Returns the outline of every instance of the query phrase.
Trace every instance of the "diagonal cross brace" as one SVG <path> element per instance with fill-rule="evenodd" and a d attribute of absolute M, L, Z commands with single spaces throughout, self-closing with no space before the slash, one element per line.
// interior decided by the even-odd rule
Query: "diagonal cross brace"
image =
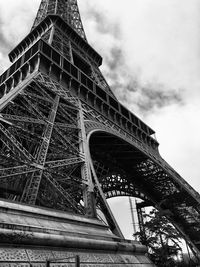
<path fill-rule="evenodd" d="M 30 74 L 14 88 L 11 90 L 0 99 L 0 111 L 1 111 L 20 93 L 32 82 L 32 79 L 38 76 L 38 72 L 36 71 L 34 71 L 34 72 Z"/>
<path fill-rule="evenodd" d="M 45 163 L 45 168 L 58 168 L 60 167 L 72 165 L 82 163 L 84 162 L 82 158 L 81 160 L 81 157 L 75 157 L 77 158 L 62 159 L 64 160 L 50 161 Z"/>
<path fill-rule="evenodd" d="M 70 145 L 71 148 L 73 148 L 73 150 L 77 152 L 79 155 L 79 149 L 69 140 L 68 140 L 58 128 L 59 127 L 55 127 L 55 131 L 57 132 L 61 139 L 61 140 L 65 142 L 69 145 Z"/>
<path fill-rule="evenodd" d="M 115 234 L 121 238 L 125 238 L 124 237 L 119 227 L 117 222 L 114 217 L 110 208 L 107 202 L 104 194 L 100 184 L 94 168 L 91 157 L 90 159 L 90 165 L 95 182 L 95 183 L 97 187 L 100 198 L 101 205 L 104 211 L 104 214 L 108 222 L 110 227 L 114 234 Z"/>
<path fill-rule="evenodd" d="M 74 210 L 75 210 L 79 213 L 84 213 L 84 211 L 83 207 L 78 205 L 77 203 L 58 182 L 52 177 L 50 173 L 46 172 L 44 172 L 44 175 L 47 179 L 54 187 L 64 198 L 70 205 L 73 209 Z"/>
<path fill-rule="evenodd" d="M 0 122 L 1 120 L 8 123 L 9 123 L 13 121 L 17 121 L 26 123 L 37 124 L 45 124 L 46 122 L 44 120 L 38 119 L 27 117 L 14 115 L 6 114 L 1 114 L 0 112 Z"/>
<path fill-rule="evenodd" d="M 52 108 L 51 112 L 49 115 L 46 128 L 43 135 L 43 141 L 39 150 L 36 157 L 37 164 L 41 166 L 41 170 L 40 171 L 36 171 L 31 177 L 30 181 L 28 180 L 23 193 L 21 201 L 31 204 L 35 204 L 37 197 L 41 180 L 42 178 L 43 170 L 46 158 L 53 129 L 56 116 L 58 107 L 59 106 L 60 96 L 56 95 Z"/>
<path fill-rule="evenodd" d="M 32 172 L 37 170 L 38 169 L 34 166 L 22 165 L 23 166 L 12 167 L 8 168 L 0 169 L 0 180 L 7 177 L 8 178 L 19 175 L 26 173 Z"/>
<path fill-rule="evenodd" d="M 35 161 L 34 160 L 34 159 L 32 155 L 22 146 L 20 142 L 18 142 L 16 138 L 3 126 L 4 125 L 0 123 L 0 130 L 4 135 L 4 136 L 18 151 L 23 157 L 24 158 L 29 162 Z"/>

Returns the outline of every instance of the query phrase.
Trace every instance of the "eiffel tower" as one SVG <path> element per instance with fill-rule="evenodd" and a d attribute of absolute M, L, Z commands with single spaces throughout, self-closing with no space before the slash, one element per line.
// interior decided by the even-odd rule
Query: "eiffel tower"
<path fill-rule="evenodd" d="M 13 65 L 0 76 L 0 210 L 1 214 L 0 225 L 0 235 L 1 239 L 0 258 L 5 264 L 19 262 L 23 266 L 33 261 L 35 266 L 44 266 L 46 260 L 55 259 L 52 265 L 56 266 L 56 260 L 71 259 L 78 253 L 85 266 L 98 266 L 98 262 L 108 266 L 121 266 L 127 263 L 142 266 L 153 266 L 145 255 L 145 249 L 140 243 L 126 241 L 105 199 L 118 196 L 128 196 L 137 197 L 154 206 L 168 218 L 180 232 L 195 253 L 200 254 L 200 196 L 159 154 L 158 143 L 154 138 L 154 130 L 147 125 L 118 101 L 99 69 L 102 63 L 102 58 L 88 43 L 81 20 L 76 0 L 42 0 L 30 33 L 10 52 L 9 57 Z"/>

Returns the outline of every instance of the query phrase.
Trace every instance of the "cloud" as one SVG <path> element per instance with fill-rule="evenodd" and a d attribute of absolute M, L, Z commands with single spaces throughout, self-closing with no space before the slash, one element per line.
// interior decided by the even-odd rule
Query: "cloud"
<path fill-rule="evenodd" d="M 145 82 L 141 81 L 138 73 L 131 73 L 130 67 L 126 64 L 126 60 L 122 50 L 121 46 L 116 45 L 111 48 L 109 55 L 105 57 L 105 62 L 104 71 L 107 78 L 112 89 L 117 96 L 120 101 L 132 108 L 136 109 L 143 117 L 151 112 L 156 112 L 158 109 L 175 104 L 180 105 L 184 105 L 183 94 L 184 90 L 179 88 L 173 89 L 168 88 L 163 84 L 159 83 L 155 81 Z"/>
<path fill-rule="evenodd" d="M 7 49 L 11 49 L 11 47 L 10 43 L 7 39 L 6 35 L 3 29 L 3 26 L 4 24 L 1 18 L 0 19 L 0 44 L 1 50 L 3 53 L 7 51 Z"/>
<path fill-rule="evenodd" d="M 179 105 L 179 106 L 174 105 L 168 106 L 158 111 L 157 115 L 150 114 L 148 119 L 154 129 L 156 129 L 156 135 L 160 144 L 160 151 L 166 161 L 181 175 L 200 193 L 199 174 L 199 163 L 200 147 L 199 138 L 200 134 L 199 119 L 199 109 L 200 105 L 198 100 L 197 102 L 193 101 L 195 102 L 188 103 L 183 106 Z"/>
<path fill-rule="evenodd" d="M 118 23 L 122 20 L 118 20 L 113 16 L 108 16 L 107 12 L 100 12 L 98 6 L 99 5 L 93 5 L 88 0 L 87 9 L 85 14 L 90 23 L 93 21 L 93 31 L 99 40 L 94 42 L 98 44 L 99 50 L 102 50 L 104 57 L 104 63 L 102 70 L 112 89 L 120 101 L 131 108 L 137 110 L 143 117 L 150 112 L 154 112 L 158 109 L 173 104 L 183 104 L 182 94 L 184 89 L 180 90 L 179 88 L 171 89 L 169 84 L 168 87 L 160 82 L 152 80 L 152 77 L 148 79 L 143 79 L 138 67 L 134 70 L 127 60 L 127 55 L 124 46 L 124 31 Z"/>
<path fill-rule="evenodd" d="M 147 84 L 146 86 L 139 89 L 141 93 L 141 95 L 137 104 L 138 105 L 141 112 L 149 112 L 147 113 L 156 111 L 161 108 L 162 108 L 176 104 L 181 105 L 183 104 L 183 100 L 180 91 L 178 94 L 175 90 L 171 89 L 163 89 L 163 85 L 159 84 L 158 85 L 154 84 Z"/>
<path fill-rule="evenodd" d="M 87 9 L 87 19 L 95 21 L 96 25 L 96 29 L 99 33 L 103 34 L 107 34 L 108 33 L 112 35 L 116 38 L 120 35 L 120 26 L 119 22 L 115 21 L 116 22 L 110 23 L 110 22 L 106 15 L 105 15 L 101 12 L 98 11 L 100 10 L 96 10 L 95 7 L 90 7 L 92 8 Z"/>
<path fill-rule="evenodd" d="M 7 54 L 23 39 L 30 30 L 37 8 L 39 5 L 40 0 L 31 1 L 21 0 L 14 1 L 12 0 L 8 0 L 6 1 L 0 1 L 0 48 L 1 52 L 0 63 L 0 71 L 4 70 L 9 66 L 9 62 Z"/>

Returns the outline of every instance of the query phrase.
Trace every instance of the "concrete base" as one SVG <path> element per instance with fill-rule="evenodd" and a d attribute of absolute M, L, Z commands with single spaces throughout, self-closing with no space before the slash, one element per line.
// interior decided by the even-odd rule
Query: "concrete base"
<path fill-rule="evenodd" d="M 29 267 L 30 263 L 34 267 L 44 267 L 47 260 L 50 260 L 50 267 L 62 267 L 75 266 L 75 256 L 79 254 L 80 258 L 81 266 L 87 267 L 92 266 L 103 266 L 107 267 L 116 266 L 140 266 L 147 267 L 154 266 L 146 256 L 146 248 L 138 242 L 120 239 L 111 232 L 108 227 L 98 220 L 63 212 L 31 206 L 0 200 L 0 267 Z"/>

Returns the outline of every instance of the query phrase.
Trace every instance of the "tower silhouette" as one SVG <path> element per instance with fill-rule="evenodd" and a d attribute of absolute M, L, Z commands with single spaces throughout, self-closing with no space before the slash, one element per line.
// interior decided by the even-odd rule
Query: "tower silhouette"
<path fill-rule="evenodd" d="M 0 207 L 3 220 L 0 225 L 0 234 L 3 243 L 30 245 L 66 246 L 67 241 L 70 248 L 95 248 L 115 251 L 116 247 L 120 251 L 120 242 L 130 254 L 132 244 L 124 240 L 120 229 L 105 199 L 117 196 L 132 196 L 141 198 L 163 212 L 181 233 L 193 249 L 198 255 L 200 248 L 200 196 L 159 154 L 158 143 L 153 136 L 155 132 L 117 100 L 99 68 L 102 63 L 102 58 L 88 43 L 81 20 L 76 0 L 42 0 L 30 33 L 8 54 L 13 65 L 0 76 Z M 54 236 L 57 226 L 64 236 L 63 220 L 73 225 L 73 233 L 82 236 L 87 230 L 90 241 L 68 239 Z M 135 242 L 134 248 L 144 254 L 143 248 Z M 100 213 L 110 230 L 98 220 Z M 93 236 L 98 236 L 98 243 Z M 34 222 L 29 222 L 31 216 Z M 53 223 L 56 219 L 56 227 Z"/>

